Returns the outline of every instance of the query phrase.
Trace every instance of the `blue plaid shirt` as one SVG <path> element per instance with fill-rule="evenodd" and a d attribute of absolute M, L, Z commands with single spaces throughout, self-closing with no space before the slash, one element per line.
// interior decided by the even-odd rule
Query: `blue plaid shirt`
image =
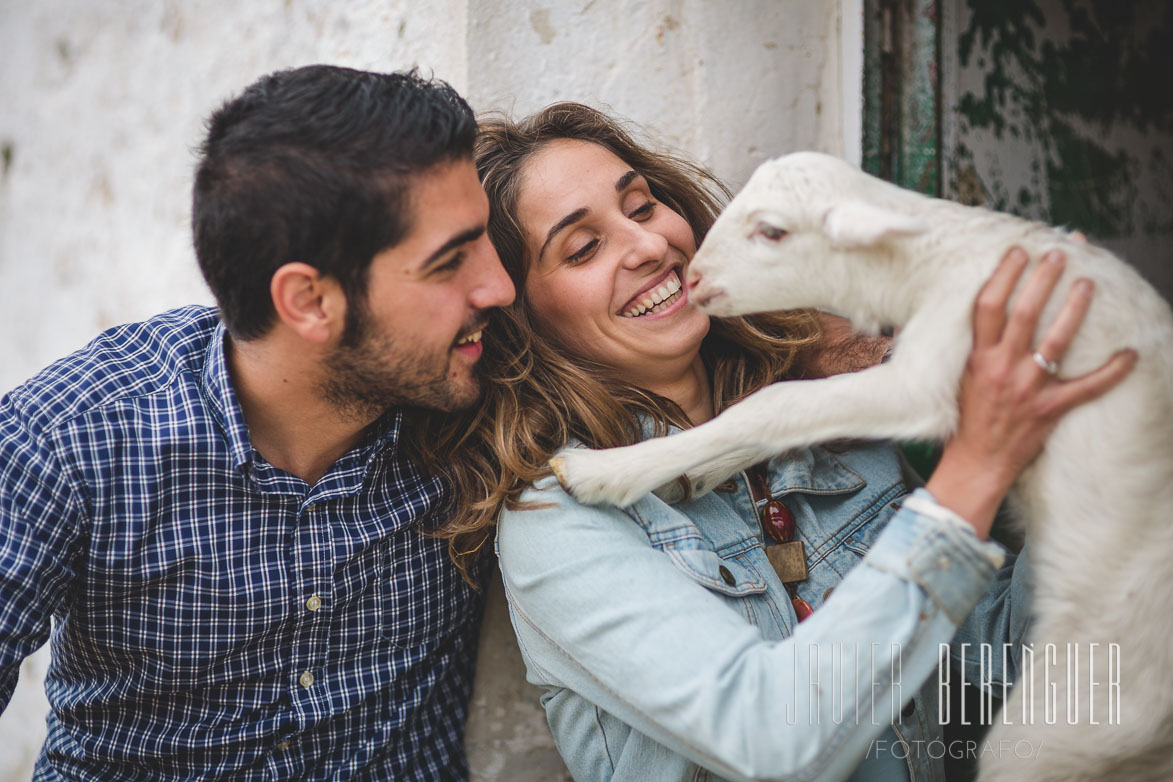
<path fill-rule="evenodd" d="M 225 365 L 225 333 L 213 309 L 189 307 L 107 332 L 85 348 L 51 366 L 0 400 L 0 709 L 10 698 L 22 659 L 51 635 L 48 736 L 34 775 L 37 780 L 324 779 L 460 779 L 468 776 L 462 744 L 481 602 L 446 557 L 445 542 L 420 534 L 420 524 L 439 506 L 442 484 L 418 471 L 397 449 L 401 413 L 376 427 L 313 486 L 269 464 L 254 450 Z"/>

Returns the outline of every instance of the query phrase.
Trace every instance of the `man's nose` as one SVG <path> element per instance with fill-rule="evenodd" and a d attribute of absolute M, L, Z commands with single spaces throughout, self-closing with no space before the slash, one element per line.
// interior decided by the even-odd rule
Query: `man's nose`
<path fill-rule="evenodd" d="M 477 309 L 486 309 L 506 306 L 513 302 L 515 295 L 515 288 L 492 245 L 486 239 L 484 252 L 478 253 L 480 261 L 474 286 L 469 296 L 470 303 Z"/>

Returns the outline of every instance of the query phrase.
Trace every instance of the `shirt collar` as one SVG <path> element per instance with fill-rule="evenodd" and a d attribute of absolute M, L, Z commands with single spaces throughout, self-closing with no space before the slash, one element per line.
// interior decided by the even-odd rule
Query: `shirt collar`
<path fill-rule="evenodd" d="M 234 468 L 239 470 L 254 462 L 258 455 L 252 445 L 246 421 L 233 387 L 227 365 L 226 346 L 228 335 L 222 322 L 217 324 L 206 352 L 201 381 L 203 392 L 215 419 L 226 437 Z M 370 426 L 353 452 L 360 454 L 368 467 L 373 459 L 385 451 L 396 452 L 404 414 L 399 408 L 390 411 Z"/>
<path fill-rule="evenodd" d="M 239 470 L 253 461 L 254 453 L 246 422 L 235 393 L 227 367 L 226 346 L 227 332 L 222 322 L 217 324 L 207 349 L 201 379 L 201 387 L 212 414 L 227 439 L 234 468 Z"/>

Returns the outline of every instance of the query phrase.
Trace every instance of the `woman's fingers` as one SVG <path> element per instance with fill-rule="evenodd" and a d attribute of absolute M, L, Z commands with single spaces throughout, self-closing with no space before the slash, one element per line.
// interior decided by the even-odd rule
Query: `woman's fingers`
<path fill-rule="evenodd" d="M 1080 279 L 1072 287 L 1058 315 L 1037 347 L 1037 351 L 1048 361 L 1059 363 L 1070 345 L 1090 306 L 1094 289 L 1092 282 L 1087 279 Z"/>
<path fill-rule="evenodd" d="M 1137 363 L 1138 355 L 1135 349 L 1129 348 L 1117 352 L 1104 365 L 1089 373 L 1057 384 L 1052 391 L 1052 410 L 1056 418 L 1075 407 L 1095 399 L 1099 397 L 1116 386 L 1130 373 Z"/>
<path fill-rule="evenodd" d="M 1061 251 L 1054 250 L 1045 254 L 1027 280 L 1014 303 L 1002 338 L 1009 348 L 1017 352 L 1026 351 L 1032 344 L 1039 317 L 1064 270 L 1066 258 Z M 1056 361 L 1058 357 L 1047 355 L 1048 360 Z"/>
<path fill-rule="evenodd" d="M 1001 337 L 1006 318 L 1006 305 L 1021 276 L 1029 259 L 1024 250 L 1013 246 L 1003 257 L 994 272 L 981 289 L 975 302 L 974 327 L 974 348 L 985 348 L 997 344 Z"/>

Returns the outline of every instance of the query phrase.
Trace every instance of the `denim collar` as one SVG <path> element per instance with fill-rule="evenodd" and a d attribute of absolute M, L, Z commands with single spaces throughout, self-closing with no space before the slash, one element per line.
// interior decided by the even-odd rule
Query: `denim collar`
<path fill-rule="evenodd" d="M 772 457 L 769 462 L 771 476 L 770 489 L 773 496 L 780 497 L 793 492 L 826 495 L 854 492 L 866 485 L 866 481 L 855 471 L 845 465 L 828 450 L 820 445 L 793 449 Z M 641 439 L 648 439 L 654 436 L 654 422 L 649 416 L 640 416 Z M 681 428 L 669 425 L 668 436 L 681 432 Z"/>

